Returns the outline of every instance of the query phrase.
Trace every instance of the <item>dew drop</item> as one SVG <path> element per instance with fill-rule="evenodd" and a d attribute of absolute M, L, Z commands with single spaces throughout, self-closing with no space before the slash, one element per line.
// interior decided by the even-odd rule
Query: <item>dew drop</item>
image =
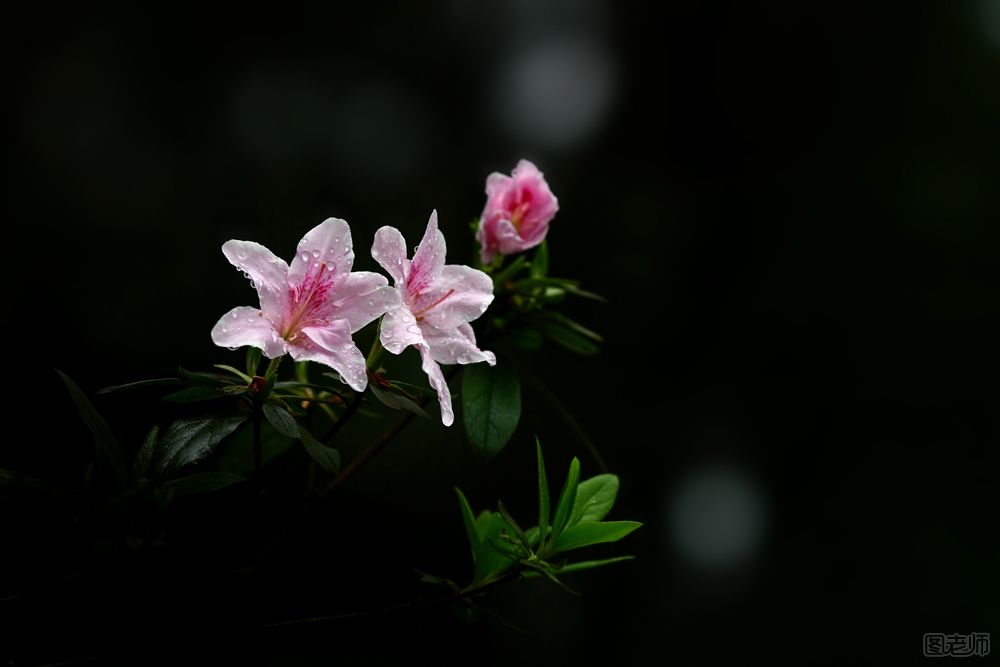
<path fill-rule="evenodd" d="M 309 258 L 309 254 L 306 252 L 302 252 L 304 253 L 301 253 L 300 257 L 303 262 L 308 262 Z"/>
<path fill-rule="evenodd" d="M 318 250 L 313 250 L 312 253 L 311 252 L 313 258 L 318 258 L 320 255 L 320 251 Z"/>
<path fill-rule="evenodd" d="M 250 317 L 252 318 L 247 318 L 247 323 L 252 324 L 255 322 L 254 318 Z"/>
<path fill-rule="evenodd" d="M 234 311 L 231 315 L 233 319 L 237 319 L 238 317 L 238 313 Z"/>

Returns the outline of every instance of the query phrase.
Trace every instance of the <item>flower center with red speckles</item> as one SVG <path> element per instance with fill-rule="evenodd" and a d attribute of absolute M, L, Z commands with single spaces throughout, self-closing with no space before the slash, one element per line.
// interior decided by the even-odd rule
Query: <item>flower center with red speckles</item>
<path fill-rule="evenodd" d="M 429 311 L 439 305 L 452 295 L 455 291 L 455 289 L 451 288 L 442 296 L 432 303 L 417 310 L 411 310 L 411 312 L 418 322 L 422 321 L 424 317 L 423 316 Z"/>
<path fill-rule="evenodd" d="M 296 339 L 301 328 L 315 322 L 318 318 L 319 312 L 327 302 L 327 296 L 332 290 L 334 286 L 334 278 L 333 267 L 329 267 L 326 263 L 320 263 L 318 269 L 313 273 L 307 273 L 301 285 L 293 285 L 289 287 L 289 296 L 293 307 L 282 336 L 286 340 L 290 342 Z"/>

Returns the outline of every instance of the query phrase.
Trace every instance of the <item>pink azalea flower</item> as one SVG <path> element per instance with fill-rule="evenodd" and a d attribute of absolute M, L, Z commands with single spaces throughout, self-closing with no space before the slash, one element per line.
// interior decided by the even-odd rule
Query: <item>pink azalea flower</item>
<path fill-rule="evenodd" d="M 372 256 L 393 278 L 400 297 L 398 306 L 387 311 L 381 323 L 380 341 L 385 349 L 398 356 L 408 346 L 416 346 L 421 356 L 422 368 L 438 395 L 442 421 L 448 427 L 454 420 L 450 392 L 439 364 L 468 364 L 483 361 L 495 366 L 496 358 L 492 352 L 479 350 L 473 330 L 468 323 L 479 317 L 493 300 L 493 283 L 491 278 L 481 271 L 466 266 L 445 264 L 446 246 L 444 235 L 438 230 L 437 215 L 435 210 L 431 215 L 422 241 L 415 251 L 412 260 L 408 259 L 405 239 L 396 228 L 385 226 L 377 231 L 372 249 Z"/>
<path fill-rule="evenodd" d="M 351 272 L 355 255 L 349 225 L 343 220 L 331 217 L 307 233 L 301 241 L 290 266 L 262 245 L 250 241 L 230 240 L 224 244 L 222 250 L 228 260 L 248 277 L 260 296 L 260 309 L 245 306 L 234 308 L 221 318 L 211 332 L 213 342 L 220 346 L 235 348 L 245 345 L 260 348 L 265 356 L 274 359 L 288 352 L 295 361 L 309 360 L 319 362 L 336 370 L 347 384 L 357 391 L 363 391 L 368 383 L 364 357 L 353 341 L 352 334 L 397 305 L 400 297 L 384 276 L 371 272 Z"/>
<path fill-rule="evenodd" d="M 481 245 L 481 257 L 484 264 L 490 264 L 497 253 L 504 255 L 515 254 L 539 245 L 545 238 L 550 222 L 558 210 L 558 200 L 552 193 L 543 175 L 531 161 L 521 160 L 509 176 L 495 172 L 488 176 L 486 182 L 487 201 L 482 213 L 476 237 Z"/>

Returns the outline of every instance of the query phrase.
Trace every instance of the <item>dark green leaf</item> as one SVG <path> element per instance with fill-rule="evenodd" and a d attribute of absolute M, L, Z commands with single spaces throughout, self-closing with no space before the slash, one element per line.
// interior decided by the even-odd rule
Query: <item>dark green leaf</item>
<path fill-rule="evenodd" d="M 106 459 L 120 482 L 124 482 L 126 478 L 126 469 L 124 457 L 119 444 L 109 426 L 72 379 L 57 369 L 67 388 L 81 418 L 93 436 L 97 449 Z"/>
<path fill-rule="evenodd" d="M 201 386 L 193 386 L 167 395 L 163 397 L 164 401 L 175 403 L 188 403 L 219 399 L 225 397 L 220 388 Z"/>
<path fill-rule="evenodd" d="M 491 367 L 484 363 L 466 366 L 463 371 L 462 399 L 465 429 L 475 451 L 483 458 L 489 458 L 497 454 L 504 446 L 512 435 L 519 421 L 521 410 L 520 382 L 517 376 L 506 363 Z"/>
<path fill-rule="evenodd" d="M 565 528 L 571 515 L 575 502 L 579 480 L 580 466 L 579 461 L 575 456 L 571 462 L 566 480 L 562 488 L 557 504 L 554 516 L 552 530 L 553 538 L 558 538 L 560 534 Z"/>
<path fill-rule="evenodd" d="M 570 318 L 565 316 L 560 313 L 550 311 L 545 314 L 548 318 L 562 325 L 580 335 L 599 343 L 603 341 L 603 337 L 597 333 Z"/>
<path fill-rule="evenodd" d="M 192 475 L 167 482 L 163 486 L 164 490 L 169 490 L 178 496 L 184 496 L 212 492 L 240 482 L 247 481 L 244 477 L 230 473 L 216 472 L 209 472 Z"/>
<path fill-rule="evenodd" d="M 459 488 L 455 486 L 455 491 L 458 497 L 464 525 L 472 553 L 473 563 L 477 561 L 477 554 L 482 540 L 477 526 L 475 517 L 465 496 Z"/>
<path fill-rule="evenodd" d="M 405 410 L 429 419 L 429 416 L 423 408 L 415 402 L 407 397 L 378 387 L 369 382 L 369 387 L 376 398 L 384 405 L 395 410 Z"/>
<path fill-rule="evenodd" d="M 559 569 L 557 573 L 562 574 L 583 571 L 611 564 L 632 560 L 634 560 L 634 556 L 629 555 L 627 556 L 616 557 L 599 560 L 584 561 L 566 564 Z"/>
<path fill-rule="evenodd" d="M 153 458 L 159 436 L 159 427 L 154 425 L 147 435 L 143 444 L 136 456 L 133 466 L 133 470 L 136 477 L 142 477 L 146 475 Z"/>
<path fill-rule="evenodd" d="M 340 462 L 340 457 L 339 453 L 336 449 L 326 446 L 321 443 L 308 431 L 304 427 L 298 427 L 299 436 L 307 453 L 316 463 L 329 472 L 336 474 L 339 470 Z"/>
<path fill-rule="evenodd" d="M 252 377 L 257 375 L 261 359 L 262 352 L 259 348 L 248 346 L 246 358 L 246 375 Z"/>
<path fill-rule="evenodd" d="M 0 469 L 0 490 L 13 490 L 22 488 L 47 495 L 60 501 L 69 504 L 73 504 L 72 498 L 64 492 L 47 482 L 7 469 Z"/>
<path fill-rule="evenodd" d="M 567 528 L 580 523 L 601 521 L 613 507 L 619 487 L 618 477 L 612 474 L 601 474 L 584 481 L 579 484 L 572 514 L 568 522 Z"/>
<path fill-rule="evenodd" d="M 536 437 L 537 464 L 538 486 L 538 500 L 539 504 L 538 521 L 539 535 L 544 538 L 548 533 L 549 519 L 551 510 L 547 476 L 540 442 Z"/>
<path fill-rule="evenodd" d="M 263 414 L 272 427 L 281 434 L 294 439 L 298 439 L 300 435 L 298 424 L 294 418 L 287 410 L 269 403 L 263 405 Z"/>
<path fill-rule="evenodd" d="M 220 442 L 239 427 L 247 418 L 246 414 L 235 416 L 215 416 L 179 419 L 172 424 L 163 435 L 157 448 L 156 469 L 159 474 L 167 475 L 187 465 L 201 460 L 213 452 Z"/>
<path fill-rule="evenodd" d="M 530 326 L 519 326 L 509 332 L 509 336 L 513 345 L 523 350 L 532 351 L 539 349 L 542 345 L 544 341 L 544 336 L 538 329 Z"/>
<path fill-rule="evenodd" d="M 643 524 L 633 521 L 608 522 L 580 523 L 566 530 L 556 538 L 554 549 L 556 553 L 563 552 L 599 543 L 617 542 Z"/>
<path fill-rule="evenodd" d="M 572 352 L 585 356 L 591 356 L 599 352 L 600 348 L 596 343 L 566 327 L 552 322 L 542 322 L 538 324 L 545 336 L 557 344 Z"/>
<path fill-rule="evenodd" d="M 216 374 L 202 373 L 189 371 L 179 366 L 178 372 L 181 377 L 190 382 L 197 384 L 221 387 L 230 384 L 229 380 Z"/>
<path fill-rule="evenodd" d="M 223 370 L 227 371 L 238 377 L 245 382 L 248 383 L 252 382 L 252 377 L 241 371 L 232 366 L 223 364 L 215 364 L 214 367 Z"/>
<path fill-rule="evenodd" d="M 108 394 L 108 393 L 153 387 L 168 386 L 183 386 L 188 384 L 188 382 L 179 378 L 160 378 L 156 379 L 143 380 L 125 384 L 106 387 L 96 392 L 99 394 Z"/>

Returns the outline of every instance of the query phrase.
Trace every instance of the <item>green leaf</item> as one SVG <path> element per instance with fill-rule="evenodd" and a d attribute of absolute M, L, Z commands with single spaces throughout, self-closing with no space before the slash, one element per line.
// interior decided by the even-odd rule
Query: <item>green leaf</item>
<path fill-rule="evenodd" d="M 156 379 L 143 380 L 124 384 L 106 387 L 98 391 L 97 394 L 101 395 L 115 392 L 126 391 L 151 387 L 168 386 L 186 386 L 188 382 L 179 378 L 160 378 Z"/>
<path fill-rule="evenodd" d="M 574 457 L 571 462 L 568 473 L 557 503 L 552 526 L 552 532 L 553 540 L 557 538 L 567 525 L 574 506 L 579 482 L 580 464 L 578 459 Z"/>
<path fill-rule="evenodd" d="M 220 442 L 239 427 L 247 418 L 246 414 L 235 416 L 215 416 L 179 419 L 172 423 L 163 436 L 157 449 L 156 471 L 161 475 L 167 475 L 187 465 L 201 460 L 213 452 Z"/>
<path fill-rule="evenodd" d="M 307 453 L 316 463 L 329 472 L 336 474 L 339 470 L 340 464 L 340 456 L 338 450 L 324 445 L 317 440 L 310 432 L 303 427 L 298 427 L 299 436 Z"/>
<path fill-rule="evenodd" d="M 588 570 L 607 565 L 636 559 L 633 555 L 622 556 L 599 560 L 582 561 L 573 563 L 568 563 L 564 565 L 558 570 L 558 574 L 570 573 Z"/>
<path fill-rule="evenodd" d="M 513 566 L 514 561 L 497 548 L 497 544 L 502 544 L 501 533 L 506 529 L 507 525 L 500 513 L 484 511 L 477 520 L 477 524 L 481 538 L 475 561 L 474 574 L 474 582 L 478 583 L 501 574 Z"/>
<path fill-rule="evenodd" d="M 549 267 L 549 254 L 547 241 L 543 240 L 541 244 L 538 246 L 531 263 L 531 273 L 533 277 L 546 277 Z"/>
<path fill-rule="evenodd" d="M 107 459 L 119 481 L 124 482 L 126 478 L 126 469 L 124 457 L 119 444 L 109 426 L 72 379 L 63 373 L 57 370 L 67 388 L 80 417 L 90 431 L 94 438 L 97 450 Z"/>
<path fill-rule="evenodd" d="M 566 530 L 556 538 L 554 550 L 557 553 L 601 543 L 616 542 L 643 525 L 635 521 L 615 521 L 606 522 L 580 523 Z"/>
<path fill-rule="evenodd" d="M 466 433 L 475 450 L 483 459 L 493 457 L 503 448 L 515 430 L 521 414 L 521 396 L 519 379 L 507 363 L 489 367 L 485 362 L 464 367 L 461 395 Z"/>
<path fill-rule="evenodd" d="M 297 439 L 301 436 L 298 424 L 292 415 L 286 410 L 277 406 L 268 403 L 263 406 L 263 415 L 275 430 L 289 438 Z"/>
<path fill-rule="evenodd" d="M 216 374 L 204 373 L 188 371 L 182 367 L 178 367 L 178 372 L 181 377 L 190 382 L 197 384 L 221 387 L 230 384 L 228 380 Z"/>
<path fill-rule="evenodd" d="M 176 496 L 184 496 L 212 492 L 246 480 L 243 476 L 230 473 L 218 472 L 209 472 L 188 476 L 167 482 L 163 485 L 163 489 L 172 491 Z"/>
<path fill-rule="evenodd" d="M 545 314 L 548 318 L 585 337 L 599 343 L 604 341 L 602 336 L 572 319 L 560 313 L 550 311 Z"/>
<path fill-rule="evenodd" d="M 588 570 L 603 566 L 626 561 L 634 560 L 636 556 L 626 555 L 628 556 L 615 557 L 606 559 L 574 562 L 565 564 L 555 570 L 556 574 L 560 575 Z M 537 571 L 526 571 L 524 574 L 525 578 L 531 578 L 541 576 L 542 573 Z"/>
<path fill-rule="evenodd" d="M 232 366 L 223 364 L 215 364 L 214 367 L 223 370 L 227 371 L 238 377 L 249 384 L 252 380 L 252 377 L 241 371 Z"/>
<path fill-rule="evenodd" d="M 467 499 L 463 493 L 458 487 L 454 487 L 457 495 L 468 540 L 471 550 L 474 565 L 477 558 L 477 553 L 482 542 L 475 518 Z"/>
<path fill-rule="evenodd" d="M 137 454 L 133 464 L 133 469 L 135 477 L 142 477 L 146 475 L 151 464 L 159 437 L 159 426 L 154 425 L 147 435 L 145 439 L 144 443 Z"/>
<path fill-rule="evenodd" d="M 163 397 L 164 401 L 175 403 L 185 403 L 198 402 L 219 399 L 225 397 L 219 388 L 204 386 L 193 386 L 167 395 Z"/>
<path fill-rule="evenodd" d="M 548 530 L 551 506 L 550 501 L 547 476 L 540 442 L 536 436 L 537 465 L 539 510 L 538 515 L 538 522 L 539 534 L 543 540 L 548 533 Z"/>
<path fill-rule="evenodd" d="M 569 527 L 581 523 L 601 521 L 608 514 L 615 502 L 619 487 L 619 480 L 617 476 L 612 474 L 601 474 L 581 482 L 578 487 L 577 494 L 572 513 L 567 525 Z"/>
<path fill-rule="evenodd" d="M 562 325 L 550 322 L 540 322 L 538 325 L 548 339 L 570 351 L 583 356 L 591 356 L 596 354 L 600 351 L 600 347 L 593 341 L 585 337 Z"/>
<path fill-rule="evenodd" d="M 527 260 L 524 255 L 519 255 L 509 266 L 503 269 L 494 276 L 494 284 L 498 286 L 502 286 L 527 266 Z"/>
<path fill-rule="evenodd" d="M 246 359 L 246 375 L 252 377 L 257 375 L 261 359 L 262 353 L 261 349 L 248 345 Z"/>
<path fill-rule="evenodd" d="M 379 388 L 372 383 L 369 383 L 369 387 L 376 398 L 384 405 L 395 410 L 405 410 L 413 413 L 425 418 L 430 418 L 426 411 L 422 407 L 412 400 L 405 396 Z"/>
<path fill-rule="evenodd" d="M 28 489 L 51 497 L 65 503 L 72 505 L 73 501 L 71 497 L 61 490 L 52 485 L 47 482 L 7 469 L 0 469 L 0 490 L 15 490 L 19 488 Z"/>
<path fill-rule="evenodd" d="M 527 325 L 520 326 L 510 331 L 508 335 L 513 345 L 523 350 L 532 351 L 540 349 L 544 341 L 544 335 L 536 328 Z"/>
<path fill-rule="evenodd" d="M 498 501 L 498 508 L 501 515 L 505 521 L 513 531 L 516 537 L 521 544 L 527 551 L 531 551 L 530 543 L 525 533 L 507 509 L 502 501 Z"/>

